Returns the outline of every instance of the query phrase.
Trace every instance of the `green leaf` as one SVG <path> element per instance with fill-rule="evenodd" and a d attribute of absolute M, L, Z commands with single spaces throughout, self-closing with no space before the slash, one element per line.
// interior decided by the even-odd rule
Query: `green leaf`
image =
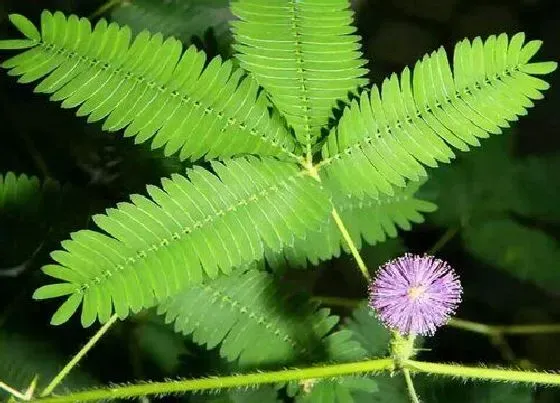
<path fill-rule="evenodd" d="M 17 39 L 13 40 L 0 40 L 0 49 L 3 50 L 13 50 L 26 49 L 37 45 L 37 42 L 33 40 L 25 39 Z"/>
<path fill-rule="evenodd" d="M 263 3 L 252 0 L 232 1 L 231 9 L 240 20 L 232 22 L 232 28 L 236 42 L 234 48 L 241 67 L 251 72 L 271 96 L 273 102 L 284 115 L 301 143 L 312 146 L 320 135 L 320 129 L 327 124 L 337 100 L 346 100 L 349 93 L 356 91 L 359 86 L 368 83 L 363 77 L 368 70 L 363 67 L 366 63 L 360 50 L 359 36 L 354 34 L 357 28 L 352 25 L 353 13 L 347 0 L 333 0 L 326 3 L 320 0 Z"/>
<path fill-rule="evenodd" d="M 146 318 L 142 317 L 139 322 L 133 328 L 133 334 L 139 350 L 150 359 L 150 364 L 156 364 L 158 368 L 162 370 L 165 375 L 173 375 L 177 374 L 181 360 L 181 355 L 186 355 L 188 351 L 181 336 L 176 333 L 153 313 Z"/>
<path fill-rule="evenodd" d="M 45 11 L 42 15 L 42 40 L 35 47 L 4 62 L 2 66 L 9 69 L 8 75 L 19 76 L 19 82 L 26 83 L 41 80 L 34 91 L 52 94 L 51 100 L 62 101 L 62 108 L 78 108 L 77 116 L 87 116 L 90 123 L 105 119 L 103 128 L 109 132 L 125 128 L 124 136 L 134 136 L 137 144 L 151 139 L 152 148 L 164 147 L 165 156 L 178 153 L 181 159 L 222 158 L 248 153 L 294 159 L 295 142 L 277 114 L 270 115 L 265 94 L 258 94 L 258 84 L 241 70 L 234 70 L 231 61 L 222 62 L 221 57 L 213 58 L 205 68 L 206 55 L 192 47 L 183 52 L 181 41 L 156 34 L 141 33 L 132 40 L 130 28 L 100 20 L 92 31 L 88 19 Z"/>
<path fill-rule="evenodd" d="M 466 383 L 455 380 L 450 380 L 424 375 L 413 376 L 413 380 L 418 393 L 423 401 L 437 403 L 449 403 L 447 402 L 466 403 L 476 402 L 479 403 L 534 403 L 532 388 L 525 385 L 516 385 L 491 382 L 479 383 L 470 382 Z"/>
<path fill-rule="evenodd" d="M 111 19 L 120 24 L 129 26 L 135 34 L 145 30 L 155 33 L 159 32 L 167 36 L 173 36 L 185 43 L 190 43 L 193 36 L 203 37 L 206 31 L 211 28 L 215 34 L 218 45 L 223 54 L 228 54 L 232 39 L 228 24 L 233 17 L 229 10 L 229 0 L 174 0 L 162 2 L 150 0 L 136 0 L 132 2 L 123 2 L 111 11 Z"/>
<path fill-rule="evenodd" d="M 47 274 L 59 280 L 58 285 L 48 285 L 48 295 L 56 294 L 56 287 L 67 290 L 67 282 L 75 285 L 75 292 L 55 316 L 57 324 L 68 319 L 83 297 L 82 324 L 89 327 L 97 318 L 101 322 L 108 320 L 113 310 L 122 318 L 151 306 L 189 286 L 200 283 L 205 277 L 215 278 L 222 273 L 228 274 L 235 268 L 262 259 L 265 246 L 275 252 L 303 237 L 312 228 L 317 228 L 327 217 L 331 209 L 328 197 L 315 180 L 303 172 L 295 165 L 271 159 L 240 158 L 221 163 L 217 162 L 211 165 L 217 176 L 199 167 L 188 171 L 188 179 L 178 174 L 162 181 L 162 189 L 152 186 L 147 187 L 151 199 L 138 195 L 131 195 L 131 202 L 119 204 L 105 214 L 94 215 L 93 220 L 107 235 L 89 229 L 73 233 L 70 240 L 62 242 L 63 249 L 50 254 L 61 269 L 56 270 L 50 265 Z M 45 297 L 46 288 L 39 288 L 34 297 Z M 303 222 L 300 217 L 303 211 L 311 212 Z"/>
<path fill-rule="evenodd" d="M 549 221 L 560 222 L 560 187 L 552 185 L 557 181 L 557 173 L 560 172 L 560 153 L 551 154 L 529 157 L 521 161 L 517 162 L 512 175 L 518 183 L 519 192 L 517 197 L 510 200 L 514 204 L 513 211 L 525 216 L 532 217 L 545 221 Z"/>
<path fill-rule="evenodd" d="M 337 131 L 332 131 L 322 148 L 323 163 L 320 173 L 325 182 L 349 195 L 359 197 L 378 197 L 382 193 L 393 195 L 395 186 L 405 186 L 406 179 L 415 181 L 427 175 L 424 166 L 435 167 L 441 162 L 448 163 L 454 156 L 453 147 L 465 152 L 480 145 L 480 140 L 501 132 L 533 106 L 532 101 L 544 97 L 541 92 L 550 86 L 545 81 L 529 75 L 521 70 L 537 50 L 531 41 L 523 48 L 524 34 L 516 34 L 509 41 L 504 33 L 497 37 L 493 36 L 484 41 L 477 37 L 472 42 L 465 39 L 455 46 L 452 68 L 442 47 L 416 63 L 413 73 L 406 67 L 399 78 L 394 74 L 382 84 L 362 93 L 359 101 L 355 100 L 345 109 Z"/>
<path fill-rule="evenodd" d="M 0 175 L 0 229 L 0 249 L 2 253 L 0 259 L 0 267 L 22 266 L 38 253 L 53 234 L 55 228 L 60 227 L 59 219 L 65 195 L 59 183 L 51 179 L 47 179 L 41 182 L 36 176 L 18 175 L 12 172 Z"/>
<path fill-rule="evenodd" d="M 83 300 L 82 294 L 75 293 L 68 298 L 57 310 L 53 315 L 50 322 L 53 325 L 60 325 L 67 322 L 70 318 L 78 309 Z M 38 299 L 45 295 L 42 290 L 49 286 L 44 286 L 35 291 L 33 295 L 33 299 Z M 57 285 L 61 287 L 67 284 L 62 283 Z"/>
<path fill-rule="evenodd" d="M 353 340 L 357 341 L 366 352 L 360 359 L 377 358 L 386 356 L 389 352 L 389 348 L 391 337 L 391 332 L 377 320 L 372 310 L 368 306 L 365 302 L 352 312 L 352 316 L 345 321 L 343 328 L 351 332 Z M 353 402 L 357 403 L 368 402 L 393 403 L 403 403 L 408 402 L 409 398 L 407 393 L 404 379 L 400 373 L 390 377 L 387 373 L 378 373 L 371 380 L 375 382 L 375 388 L 368 391 L 353 390 Z"/>
<path fill-rule="evenodd" d="M 530 63 L 526 65 L 520 66 L 520 70 L 528 74 L 536 74 L 534 75 L 543 74 L 548 74 L 556 70 L 557 66 L 557 62 L 541 62 L 539 63 Z"/>
<path fill-rule="evenodd" d="M 24 174 L 18 175 L 12 172 L 4 174 L 0 174 L 0 208 L 4 214 L 21 210 L 33 211 L 37 209 L 40 199 L 41 189 L 41 185 L 37 177 L 32 176 L 30 177 Z"/>
<path fill-rule="evenodd" d="M 560 288 L 560 248 L 557 241 L 539 230 L 528 228 L 509 219 L 505 218 L 481 222 L 466 229 L 464 233 L 464 240 L 466 248 L 475 256 L 489 264 L 504 270 L 521 280 L 531 282 L 552 293 L 556 294 Z"/>
<path fill-rule="evenodd" d="M 455 227 L 466 224 L 471 220 L 479 220 L 509 211 L 515 210 L 519 200 L 525 192 L 524 187 L 519 184 L 519 176 L 516 172 L 516 163 L 509 154 L 511 147 L 511 137 L 499 136 L 487 140 L 484 148 L 473 150 L 470 154 L 461 155 L 456 162 L 450 165 L 431 170 L 428 181 L 419 191 L 419 197 L 438 203 L 438 210 L 429 215 L 429 219 L 441 226 Z"/>
<path fill-rule="evenodd" d="M 34 42 L 38 42 L 41 40 L 41 36 L 39 32 L 33 23 L 28 19 L 26 17 L 19 14 L 10 14 L 9 17 L 10 22 L 22 33 L 28 38 Z"/>
<path fill-rule="evenodd" d="M 321 380 L 315 384 L 312 380 L 309 385 L 304 385 L 304 390 L 294 399 L 298 403 L 319 403 L 323 402 L 344 403 L 352 403 L 357 401 L 353 398 L 355 393 L 365 393 L 370 394 L 378 391 L 377 383 L 374 379 L 370 379 L 363 377 L 342 377 L 334 380 Z M 308 392 L 304 391 L 307 388 L 311 390 Z"/>
<path fill-rule="evenodd" d="M 378 357 L 385 356 L 388 352 L 389 344 L 391 337 L 390 331 L 377 320 L 372 309 L 371 310 L 365 302 L 353 311 L 352 316 L 345 323 L 345 328 L 352 332 L 354 338 L 367 352 L 367 357 Z"/>
<path fill-rule="evenodd" d="M 67 295 L 72 294 L 76 292 L 76 285 L 69 283 L 62 284 L 50 285 L 44 286 L 34 294 L 34 298 L 39 300 L 43 299 L 47 299 L 54 298 Z"/>
<path fill-rule="evenodd" d="M 377 391 L 374 393 L 359 392 L 355 393 L 354 400 L 355 403 L 410 403 L 410 398 L 406 386 L 404 378 L 401 373 L 397 373 L 392 376 L 385 373 L 375 374 L 374 379 L 377 385 Z M 421 395 L 421 402 L 432 403 L 432 401 L 428 399 L 423 400 Z"/>
<path fill-rule="evenodd" d="M 397 189 L 394 196 L 381 196 L 377 199 L 369 198 L 363 200 L 342 196 L 332 189 L 328 189 L 333 193 L 333 204 L 339 213 L 350 235 L 359 250 L 364 244 L 375 245 L 392 238 L 397 238 L 399 230 L 409 231 L 414 223 L 420 223 L 424 221 L 423 213 L 433 212 L 436 208 L 435 204 L 418 199 L 415 195 L 421 183 L 413 182 L 403 189 Z M 347 244 L 333 218 L 330 216 L 324 225 L 317 231 L 310 231 L 304 239 L 297 240 L 292 246 L 288 246 L 279 253 L 275 253 L 266 250 L 267 260 L 274 269 L 278 270 L 288 265 L 292 267 L 305 267 L 308 261 L 315 265 L 321 261 L 340 256 L 342 251 L 349 253 Z"/>
<path fill-rule="evenodd" d="M 351 340 L 351 334 L 346 331 L 330 333 L 338 321 L 338 317 L 329 315 L 329 309 L 319 309 L 317 303 L 310 301 L 308 296 L 296 290 L 263 271 L 253 269 L 248 271 L 238 270 L 229 276 L 224 276 L 200 285 L 189 287 L 158 307 L 158 313 L 165 313 L 167 323 L 174 322 L 175 331 L 191 335 L 196 343 L 205 344 L 208 349 L 220 346 L 220 355 L 229 361 L 237 361 L 241 369 L 278 367 L 302 362 L 339 361 L 349 361 L 364 355 L 364 351 L 355 341 Z"/>
<path fill-rule="evenodd" d="M 338 321 L 337 317 L 329 315 L 329 309 L 319 308 L 317 302 L 311 302 L 308 295 L 299 292 L 289 285 L 263 271 L 252 269 L 247 271 L 239 270 L 230 275 L 185 290 L 170 300 L 160 305 L 158 311 L 166 314 L 166 322 L 173 322 L 176 331 L 191 335 L 196 343 L 205 344 L 208 349 L 220 346 L 220 355 L 230 361 L 236 361 L 236 368 L 246 371 L 252 368 L 277 368 L 304 362 L 346 362 L 363 358 L 367 354 L 348 330 L 331 332 Z M 320 401 L 321 397 L 328 396 L 346 397 L 358 390 L 375 390 L 375 381 L 357 377 L 343 377 L 333 382 L 326 380 L 313 385 L 312 395 L 300 390 L 297 401 Z M 297 393 L 301 385 L 290 383 L 288 387 L 292 394 Z M 222 394 L 218 401 L 229 402 L 229 395 Z"/>
<path fill-rule="evenodd" d="M 511 137 L 499 136 L 488 140 L 483 149 L 479 149 L 460 157 L 457 162 L 449 166 L 444 166 L 430 172 L 430 178 L 418 193 L 418 197 L 437 203 L 439 209 L 428 217 L 440 226 L 455 226 L 467 224 L 470 220 L 479 221 L 514 212 L 521 215 L 545 221 L 560 221 L 560 188 L 551 185 L 556 179 L 556 174 L 560 169 L 560 153 L 526 157 L 522 159 L 515 159 L 511 154 Z"/>

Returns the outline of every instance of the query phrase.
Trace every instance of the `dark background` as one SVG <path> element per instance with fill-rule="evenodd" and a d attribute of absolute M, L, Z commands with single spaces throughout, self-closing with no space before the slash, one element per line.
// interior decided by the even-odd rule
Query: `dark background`
<path fill-rule="evenodd" d="M 98 125 L 87 125 L 84 118 L 75 118 L 73 110 L 63 110 L 46 96 L 33 94 L 33 85 L 21 85 L 3 72 L 0 77 L 0 172 L 34 175 L 41 179 L 50 177 L 65 185 L 64 195 L 46 196 L 50 203 L 29 215 L 2 221 L 0 229 L 0 268 L 12 268 L 30 259 L 29 269 L 17 277 L 0 277 L 0 328 L 41 338 L 62 357 L 68 357 L 78 349 L 92 330 L 81 328 L 76 319 L 58 329 L 47 325 L 55 304 L 33 302 L 29 295 L 44 280 L 37 269 L 48 260 L 48 255 L 70 231 L 91 226 L 90 215 L 104 210 L 134 192 L 143 192 L 146 184 L 157 184 L 160 177 L 184 169 L 175 158 L 164 159 L 162 155 L 117 134 L 102 133 Z M 556 1 L 528 0 L 503 1 L 463 0 L 354 0 L 354 6 L 372 81 L 378 83 L 391 72 L 399 72 L 406 65 L 412 66 L 423 54 L 444 45 L 450 54 L 457 40 L 505 32 L 510 34 L 523 30 L 529 39 L 542 39 L 544 43 L 537 60 L 558 60 L 560 53 L 560 15 Z M 513 323 L 560 322 L 560 293 L 547 292 L 507 275 L 470 256 L 457 236 L 444 245 L 439 254 L 459 268 L 465 288 L 465 302 L 458 313 L 461 318 L 490 323 Z M 116 327 L 86 360 L 82 366 L 99 380 L 118 382 L 147 376 L 158 378 L 161 374 L 151 368 L 138 340 L 138 330 L 143 324 L 141 316 Z M 559 73 L 545 78 L 552 84 L 544 99 L 515 125 L 510 133 L 512 154 L 517 158 L 551 155 L 560 150 L 560 110 Z M 429 350 L 422 357 L 431 360 L 512 364 L 483 336 L 446 327 L 426 343 Z M 299 271 L 293 275 L 295 282 L 321 295 L 364 298 L 364 286 L 351 259 L 343 257 L 326 263 L 312 271 Z M 103 3 L 99 1 L 43 0 L 0 1 L 0 39 L 18 37 L 7 18 L 8 13 L 21 13 L 37 23 L 42 9 L 59 10 L 84 16 L 90 15 Z M 548 335 L 515 337 L 509 340 L 516 360 L 526 358 L 538 369 L 560 369 L 559 334 Z M 411 232 L 403 233 L 404 246 L 409 250 L 421 252 L 429 249 L 449 228 L 428 218 L 428 223 L 415 226 Z M 371 268 L 381 262 L 383 254 L 392 255 L 404 247 L 396 242 L 383 249 L 368 248 L 363 252 Z M 189 369 L 180 375 L 202 375 L 212 365 L 205 357 L 192 364 L 198 347 L 189 344 L 184 348 L 191 353 Z M 560 401 L 560 395 L 550 390 L 538 390 L 536 395 L 541 402 Z M 558 241 L 560 233 L 559 223 L 545 221 L 542 226 Z M 550 189 L 558 194 L 558 172 L 550 171 Z M 194 41 L 212 54 L 218 53 L 211 42 L 198 39 Z M 3 52 L 0 57 L 4 61 L 9 53 Z M 549 270 L 560 270 L 559 263 Z M 440 185 L 439 195 L 447 190 Z"/>

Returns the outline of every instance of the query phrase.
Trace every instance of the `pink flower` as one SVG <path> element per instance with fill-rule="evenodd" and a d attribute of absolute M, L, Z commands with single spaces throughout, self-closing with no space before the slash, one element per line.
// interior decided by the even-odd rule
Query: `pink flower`
<path fill-rule="evenodd" d="M 445 262 L 430 256 L 418 256 L 410 254 L 404 256 L 388 262 L 378 270 L 377 276 L 369 287 L 369 306 L 375 310 L 381 322 L 404 335 L 414 334 L 427 335 L 433 335 L 437 327 L 446 323 L 461 301 L 462 288 L 459 280 L 453 269 Z"/>

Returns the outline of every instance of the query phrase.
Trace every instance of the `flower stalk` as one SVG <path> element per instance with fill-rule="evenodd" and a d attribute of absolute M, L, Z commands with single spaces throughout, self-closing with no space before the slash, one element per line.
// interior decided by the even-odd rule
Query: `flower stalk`
<path fill-rule="evenodd" d="M 362 275 L 368 283 L 372 280 L 371 279 L 369 271 L 358 250 L 340 216 L 337 210 L 334 207 L 331 213 L 334 220 L 350 250 L 351 253 L 359 268 Z"/>
<path fill-rule="evenodd" d="M 70 372 L 80 361 L 95 345 L 101 338 L 117 320 L 118 317 L 115 313 L 94 335 L 65 366 L 53 379 L 46 388 L 42 391 L 41 396 L 46 396 L 52 393 L 52 392 L 64 379 Z"/>

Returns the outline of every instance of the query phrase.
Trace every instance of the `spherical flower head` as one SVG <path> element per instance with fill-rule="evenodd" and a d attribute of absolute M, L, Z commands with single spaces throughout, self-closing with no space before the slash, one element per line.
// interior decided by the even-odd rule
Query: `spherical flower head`
<path fill-rule="evenodd" d="M 369 287 L 369 306 L 375 310 L 380 321 L 390 328 L 395 330 L 404 335 L 433 335 L 437 327 L 446 323 L 461 301 L 462 288 L 459 280 L 453 269 L 445 262 L 431 256 L 419 256 L 406 253 L 404 256 L 388 262 L 379 269 L 376 277 Z"/>

